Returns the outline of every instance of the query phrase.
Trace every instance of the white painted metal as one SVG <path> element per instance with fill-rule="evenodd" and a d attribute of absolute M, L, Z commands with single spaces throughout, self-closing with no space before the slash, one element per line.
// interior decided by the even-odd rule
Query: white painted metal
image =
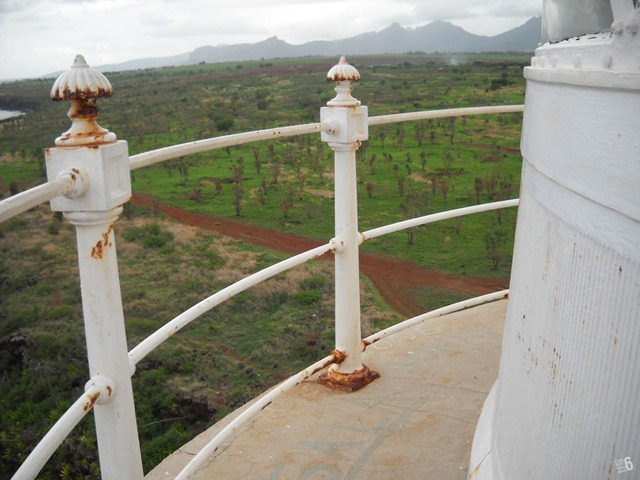
<path fill-rule="evenodd" d="M 116 135 L 101 127 L 97 124 L 98 108 L 94 105 L 97 98 L 112 96 L 112 86 L 104 75 L 96 69 L 90 68 L 82 55 L 77 55 L 71 68 L 60 75 L 54 83 L 50 95 L 53 100 L 69 100 L 72 105 L 67 116 L 73 121 L 70 129 L 54 141 L 57 146 L 78 146 L 110 143 L 116 141 Z"/>
<path fill-rule="evenodd" d="M 143 475 L 125 333 L 113 224 L 122 211 L 122 207 L 115 207 L 105 212 L 93 211 L 65 212 L 65 217 L 76 227 L 82 300 L 90 375 L 107 375 L 113 379 L 117 391 L 105 405 L 96 405 L 94 410 L 102 479 L 142 479 Z"/>
<path fill-rule="evenodd" d="M 51 208 L 55 211 L 105 211 L 120 205 L 128 201 L 131 195 L 127 142 L 121 140 L 113 143 L 97 146 L 95 144 L 92 148 L 80 147 L 51 148 L 46 150 L 47 174 L 49 179 L 56 179 L 70 171 L 75 172 L 82 178 L 83 190 L 69 195 L 55 197 L 51 201 Z"/>
<path fill-rule="evenodd" d="M 522 112 L 525 105 L 505 105 L 503 106 L 486 106 L 436 110 L 393 114 L 369 117 L 368 122 L 369 126 L 374 126 L 386 124 L 410 121 L 418 121 L 438 118 L 455 117 L 477 115 L 515 113 Z"/>
<path fill-rule="evenodd" d="M 87 383 L 84 394 L 76 400 L 40 441 L 14 475 L 11 480 L 31 480 L 35 479 L 48 460 L 83 417 L 93 409 L 96 403 L 102 403 L 113 394 L 115 387 L 112 380 L 103 376 L 97 376 Z"/>
<path fill-rule="evenodd" d="M 250 406 L 227 425 L 198 452 L 194 457 L 175 478 L 175 480 L 186 480 L 193 477 L 198 470 L 207 463 L 228 440 L 246 424 L 275 400 L 309 377 L 331 364 L 334 360 L 333 356 L 327 356 L 276 386 L 253 402 Z M 508 289 L 477 297 L 460 302 L 408 319 L 368 337 L 363 341 L 368 345 L 388 336 L 421 323 L 427 320 L 494 301 L 501 300 L 508 297 Z"/>
<path fill-rule="evenodd" d="M 219 137 L 195 141 L 163 148 L 138 154 L 130 157 L 130 169 L 133 170 L 171 159 L 202 152 L 259 141 L 263 141 L 313 133 L 318 133 L 331 127 L 318 123 L 282 127 L 235 134 Z"/>
<path fill-rule="evenodd" d="M 491 293 L 469 299 L 459 302 L 422 314 L 399 323 L 371 335 L 363 340 L 368 344 L 373 343 L 388 336 L 431 319 L 452 313 L 484 304 L 508 298 L 509 294 L 509 290 L 502 290 L 500 291 Z"/>
<path fill-rule="evenodd" d="M 68 410 L 36 448 L 14 478 L 33 478 L 62 440 L 87 411 L 94 407 L 102 478 L 143 478 L 130 377 L 139 361 L 166 339 L 203 313 L 236 294 L 268 278 L 332 250 L 336 252 L 336 348 L 348 354 L 336 372 L 351 373 L 362 369 L 361 354 L 358 248 L 362 236 L 358 232 L 355 163 L 355 151 L 368 136 L 367 108 L 351 96 L 350 81 L 360 79 L 357 71 L 343 60 L 329 74 L 336 83 L 337 96 L 321 111 L 322 123 L 286 127 L 215 138 L 166 148 L 129 158 L 126 143 L 97 125 L 96 97 L 111 95 L 111 87 L 107 79 L 90 70 L 80 55 L 71 72 L 61 76 L 52 89 L 52 97 L 80 102 L 71 109 L 74 115 L 80 104 L 89 105 L 93 113 L 82 118 L 74 116 L 74 126 L 56 142 L 66 147 L 46 150 L 48 183 L 0 203 L 0 221 L 50 199 L 52 210 L 64 212 L 77 231 L 80 274 L 91 380 L 84 395 Z M 298 255 L 250 276 L 204 300 L 168 323 L 127 354 L 113 225 L 131 195 L 129 170 L 187 154 L 256 141 L 305 134 L 322 131 L 322 138 L 336 153 L 336 236 L 328 244 Z M 250 419 L 275 398 L 336 358 L 325 358 L 286 381 L 264 397 L 231 424 L 202 451 L 179 478 L 185 478 L 242 424 Z M 521 105 L 447 110 L 377 117 L 376 124 L 453 116 L 521 111 Z M 364 233 L 371 238 L 412 226 L 481 211 L 518 205 L 516 199 L 484 206 L 476 206 L 399 223 Z M 432 317 L 503 297 L 507 292 L 498 292 L 421 315 L 370 337 L 369 342 Z"/>
<path fill-rule="evenodd" d="M 55 84 L 51 94 L 54 99 L 67 99 L 76 103 L 72 109 L 73 127 L 56 142 L 61 145 L 75 145 L 53 148 L 46 150 L 48 179 L 52 181 L 59 178 L 60 172 L 82 168 L 82 177 L 88 186 L 83 193 L 53 198 L 50 207 L 55 211 L 63 211 L 65 216 L 76 228 L 80 279 L 89 371 L 92 378 L 103 376 L 110 378 L 111 394 L 106 402 L 98 402 L 94 409 L 101 475 L 103 479 L 143 479 L 143 473 L 131 381 L 114 234 L 114 223 L 122 211 L 121 204 L 129 200 L 131 193 L 127 144 L 123 141 L 115 141 L 115 135 L 98 126 L 95 99 L 111 93 L 105 91 L 108 80 L 88 67 L 80 55 L 70 72 L 63 74 Z"/>
<path fill-rule="evenodd" d="M 131 375 L 135 370 L 135 365 L 149 353 L 179 330 L 200 316 L 221 303 L 257 284 L 280 273 L 318 257 L 328 252 L 334 248 L 334 243 L 329 243 L 299 254 L 246 277 L 196 304 L 166 324 L 144 340 L 129 353 Z"/>
<path fill-rule="evenodd" d="M 69 170 L 65 173 L 62 173 L 52 181 L 38 186 L 10 197 L 0 202 L 0 223 L 28 210 L 40 204 L 53 199 L 61 195 L 75 194 L 77 190 L 82 191 L 84 188 L 79 171 L 75 172 Z"/>
<path fill-rule="evenodd" d="M 482 212 L 512 207 L 518 206 L 519 199 L 508 200 L 471 206 L 428 215 L 407 220 L 369 230 L 362 233 L 362 242 L 384 235 L 410 228 L 440 221 Z"/>
<path fill-rule="evenodd" d="M 590 35 L 538 48 L 531 67 L 525 69 L 527 84 L 522 140 L 523 174 L 511 283 L 499 374 L 493 395 L 487 400 L 476 431 L 468 477 L 474 479 L 625 478 L 635 478 L 640 458 L 640 403 L 640 241 L 640 139 L 638 135 L 640 103 L 639 10 L 613 28 L 613 35 Z"/>
<path fill-rule="evenodd" d="M 193 477 L 198 470 L 210 460 L 224 443 L 237 433 L 241 427 L 250 421 L 276 399 L 320 370 L 326 367 L 334 361 L 333 356 L 327 356 L 274 387 L 268 392 L 260 397 L 245 410 L 220 431 L 210 442 L 203 447 L 175 478 L 175 480 L 186 480 Z"/>
<path fill-rule="evenodd" d="M 360 290 L 359 275 L 359 250 L 360 238 L 358 230 L 356 158 L 355 152 L 363 141 L 368 139 L 367 116 L 367 108 L 350 95 L 350 81 L 360 79 L 356 69 L 347 64 L 343 57 L 340 63 L 329 72 L 328 77 L 337 82 L 336 97 L 321 109 L 321 121 L 332 125 L 332 130 L 323 132 L 321 138 L 333 149 L 335 156 L 334 178 L 335 228 L 335 239 L 337 246 L 335 253 L 335 329 L 336 349 L 347 354 L 343 362 L 333 366 L 331 370 L 342 374 L 351 373 L 362 370 L 361 355 Z"/>
<path fill-rule="evenodd" d="M 240 145 L 254 142 L 307 134 L 331 131 L 337 126 L 333 119 L 329 119 L 320 123 L 316 123 L 275 128 L 235 134 L 190 142 L 141 153 L 130 157 L 130 169 L 133 170 L 179 157 L 227 147 Z M 369 117 L 367 122 L 370 126 L 438 118 L 490 114 L 515 113 L 523 111 L 524 105 L 507 105 L 505 106 L 490 106 L 436 110 Z"/>

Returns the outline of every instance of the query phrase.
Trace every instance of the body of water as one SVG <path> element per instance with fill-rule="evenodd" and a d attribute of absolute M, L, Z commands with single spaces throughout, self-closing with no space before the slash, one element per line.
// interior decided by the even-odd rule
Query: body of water
<path fill-rule="evenodd" d="M 24 112 L 16 111 L 0 110 L 0 121 L 19 116 L 24 114 Z"/>

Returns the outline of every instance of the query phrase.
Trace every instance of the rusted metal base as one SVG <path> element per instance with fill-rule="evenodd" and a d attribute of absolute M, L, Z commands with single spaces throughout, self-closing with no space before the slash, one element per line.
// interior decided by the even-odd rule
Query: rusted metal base
<path fill-rule="evenodd" d="M 353 392 L 367 385 L 380 376 L 377 372 L 371 370 L 364 364 L 362 369 L 351 373 L 344 374 L 330 368 L 328 372 L 319 376 L 318 382 L 330 388 L 336 389 L 347 392 Z"/>

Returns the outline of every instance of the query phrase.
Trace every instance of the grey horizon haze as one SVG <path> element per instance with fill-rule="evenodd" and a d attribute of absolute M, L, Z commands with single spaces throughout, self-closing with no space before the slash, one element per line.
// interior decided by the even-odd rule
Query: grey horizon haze
<path fill-rule="evenodd" d="M 142 58 L 165 57 L 187 53 L 199 47 L 259 42 L 274 36 L 290 44 L 297 45 L 316 40 L 336 40 L 352 37 L 363 33 L 381 31 L 396 22 L 405 28 L 416 28 L 438 20 L 448 21 L 474 34 L 492 36 L 522 25 L 529 19 L 542 13 L 542 0 L 240 0 L 236 2 L 208 0 L 0 0 L 0 79 L 33 78 L 68 68 L 77 53 L 82 53 L 91 65 L 115 64 Z"/>

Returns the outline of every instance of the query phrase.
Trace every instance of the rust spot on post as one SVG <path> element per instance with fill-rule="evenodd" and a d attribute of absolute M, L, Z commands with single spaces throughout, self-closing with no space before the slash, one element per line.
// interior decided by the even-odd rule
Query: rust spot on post
<path fill-rule="evenodd" d="M 102 241 L 98 241 L 96 245 L 92 248 L 91 257 L 95 259 L 102 259 L 103 257 L 103 246 Z"/>
<path fill-rule="evenodd" d="M 110 236 L 113 230 L 113 225 L 110 225 L 108 230 L 102 234 L 102 240 L 98 241 L 94 247 L 92 248 L 91 257 L 95 259 L 102 259 L 104 255 L 104 249 L 111 247 L 113 244 L 110 240 Z"/>

